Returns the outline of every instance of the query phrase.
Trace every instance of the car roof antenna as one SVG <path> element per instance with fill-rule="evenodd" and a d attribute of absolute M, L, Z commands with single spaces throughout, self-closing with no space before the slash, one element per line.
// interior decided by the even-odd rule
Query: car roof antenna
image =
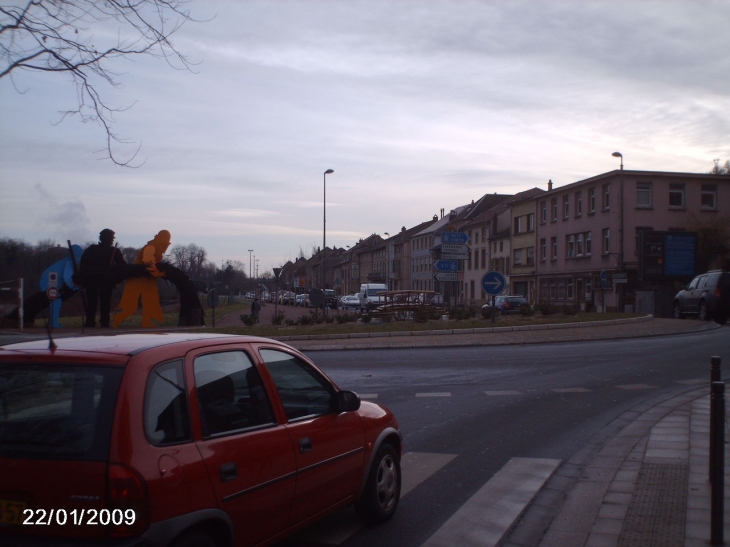
<path fill-rule="evenodd" d="M 57 348 L 57 346 L 54 341 L 52 337 L 51 329 L 50 325 L 48 321 L 46 321 L 46 328 L 48 335 L 49 340 L 49 344 L 48 348 L 53 351 Z"/>

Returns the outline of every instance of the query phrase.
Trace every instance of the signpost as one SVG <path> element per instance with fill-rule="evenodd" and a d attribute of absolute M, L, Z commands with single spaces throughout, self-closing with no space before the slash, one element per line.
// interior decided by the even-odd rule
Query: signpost
<path fill-rule="evenodd" d="M 492 296 L 492 323 L 496 323 L 496 296 L 500 294 L 504 291 L 506 284 L 506 279 L 503 274 L 497 271 L 488 271 L 482 278 L 481 282 L 482 288 L 486 294 Z"/>
<path fill-rule="evenodd" d="M 436 269 L 441 272 L 459 272 L 459 264 L 458 260 L 438 260 L 435 264 Z"/>
<path fill-rule="evenodd" d="M 462 232 L 443 232 L 441 235 L 441 244 L 463 244 L 467 243 L 469 239 L 467 234 Z"/>
<path fill-rule="evenodd" d="M 454 282 L 458 281 L 458 274 L 453 272 L 439 272 L 434 275 L 434 279 L 443 282 Z"/>
<path fill-rule="evenodd" d="M 608 276 L 606 270 L 601 270 L 600 274 L 601 294 L 601 304 L 602 312 L 604 313 L 606 312 L 605 307 L 605 296 L 604 292 L 608 285 Z"/>

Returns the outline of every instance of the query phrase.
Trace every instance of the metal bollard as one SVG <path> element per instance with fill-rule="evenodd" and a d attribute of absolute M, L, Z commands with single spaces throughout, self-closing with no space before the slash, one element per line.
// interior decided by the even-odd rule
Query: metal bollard
<path fill-rule="evenodd" d="M 721 381 L 721 371 L 720 367 L 721 363 L 721 356 L 711 356 L 711 377 L 710 382 L 717 382 Z"/>
<path fill-rule="evenodd" d="M 725 384 L 721 382 L 713 382 L 711 388 L 710 413 L 710 471 L 711 493 L 711 545 L 716 546 L 724 545 L 724 525 L 723 521 L 724 511 L 724 459 L 725 445 L 724 440 L 725 418 Z"/>

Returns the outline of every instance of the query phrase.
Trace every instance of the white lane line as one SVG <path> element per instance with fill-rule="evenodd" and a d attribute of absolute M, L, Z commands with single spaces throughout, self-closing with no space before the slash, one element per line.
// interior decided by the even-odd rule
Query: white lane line
<path fill-rule="evenodd" d="M 519 395 L 523 394 L 519 391 L 511 390 L 505 390 L 503 391 L 485 391 L 484 393 L 489 396 L 504 396 Z"/>
<path fill-rule="evenodd" d="M 554 389 L 551 391 L 558 393 L 579 393 L 590 392 L 591 390 L 585 388 L 575 387 L 577 388 L 572 388 Z"/>
<path fill-rule="evenodd" d="M 444 524 L 422 547 L 494 547 L 498 543 L 560 464 L 561 460 L 551 459 L 513 458 L 501 469 Z"/>
<path fill-rule="evenodd" d="M 656 386 L 645 384 L 632 384 L 630 385 L 620 385 L 614 386 L 617 388 L 627 390 L 638 390 L 655 389 L 658 387 Z"/>
<path fill-rule="evenodd" d="M 416 397 L 451 397 L 451 393 L 449 392 L 432 392 L 428 393 L 416 393 Z"/>
<path fill-rule="evenodd" d="M 362 399 L 376 399 L 378 398 L 378 394 L 361 394 L 358 396 Z"/>
<path fill-rule="evenodd" d="M 338 546 L 358 531 L 364 525 L 353 508 L 348 507 L 331 515 L 294 535 L 292 539 L 300 542 Z M 458 455 L 452 454 L 408 452 L 403 454 L 401 462 L 402 483 L 401 488 L 401 498 L 453 460 Z"/>

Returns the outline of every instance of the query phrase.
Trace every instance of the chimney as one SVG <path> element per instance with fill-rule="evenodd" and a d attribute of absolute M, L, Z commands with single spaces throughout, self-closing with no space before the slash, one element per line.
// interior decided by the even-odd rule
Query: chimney
<path fill-rule="evenodd" d="M 445 217 L 444 216 L 445 209 L 443 207 L 440 211 L 441 215 L 441 218 Z"/>
<path fill-rule="evenodd" d="M 548 191 L 551 191 L 553 188 L 553 183 L 551 179 L 550 179 L 548 183 Z"/>
<path fill-rule="evenodd" d="M 437 221 L 438 220 L 438 216 L 436 215 L 433 216 L 433 221 Z"/>

